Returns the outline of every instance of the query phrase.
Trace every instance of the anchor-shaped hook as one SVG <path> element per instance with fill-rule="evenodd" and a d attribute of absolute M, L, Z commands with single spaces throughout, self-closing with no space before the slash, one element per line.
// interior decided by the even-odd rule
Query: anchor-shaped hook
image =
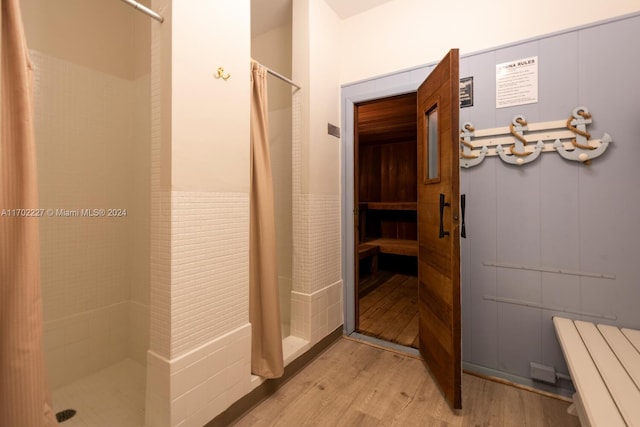
<path fill-rule="evenodd" d="M 565 149 L 561 141 L 557 139 L 554 143 L 554 147 L 559 154 L 564 158 L 568 160 L 584 162 L 584 164 L 589 165 L 592 159 L 596 158 L 603 154 L 611 141 L 611 137 L 605 132 L 600 145 L 598 146 L 589 145 L 589 140 L 591 136 L 586 130 L 586 125 L 592 123 L 591 116 L 586 107 L 577 107 L 572 111 L 572 116 L 567 121 L 567 128 L 575 133 L 576 137 L 572 142 L 574 149 Z"/>
<path fill-rule="evenodd" d="M 474 135 L 475 130 L 471 122 L 465 122 L 460 133 L 460 143 L 461 147 L 460 154 L 460 166 L 466 168 L 474 166 L 482 162 L 488 152 L 487 146 L 483 146 L 479 154 L 473 153 L 472 151 L 474 147 L 471 143 L 471 139 Z"/>
<path fill-rule="evenodd" d="M 510 128 L 511 133 L 515 138 L 514 145 L 510 146 L 508 155 L 502 145 L 497 145 L 496 150 L 500 157 L 503 161 L 510 164 L 521 165 L 532 162 L 538 158 L 544 147 L 544 143 L 542 141 L 538 141 L 533 151 L 529 152 L 525 151 L 525 147 L 527 142 L 523 135 L 524 131 L 527 130 L 527 123 L 523 115 L 517 115 L 512 121 Z"/>

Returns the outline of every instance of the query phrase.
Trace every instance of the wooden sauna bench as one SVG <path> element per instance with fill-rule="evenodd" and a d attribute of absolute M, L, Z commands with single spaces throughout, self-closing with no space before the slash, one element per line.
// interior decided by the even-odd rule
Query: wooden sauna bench
<path fill-rule="evenodd" d="M 413 256 L 418 256 L 418 244 L 416 240 L 406 240 L 387 238 L 377 238 L 375 239 L 371 239 L 364 242 L 359 245 L 359 253 L 362 253 L 363 249 L 365 251 L 372 247 L 377 247 L 379 253 Z"/>
<path fill-rule="evenodd" d="M 417 257 L 418 251 L 418 245 L 416 240 L 402 240 L 386 238 L 378 238 L 376 239 L 371 239 L 358 245 L 358 250 L 359 260 L 370 258 L 370 271 L 373 277 L 376 276 L 378 268 L 378 253 L 413 256 Z"/>
<path fill-rule="evenodd" d="M 574 403 L 570 408 L 570 414 L 576 412 L 583 426 L 605 427 L 622 426 L 640 426 L 640 331 L 601 324 L 596 325 L 590 322 L 554 317 L 553 323 L 575 386 Z"/>

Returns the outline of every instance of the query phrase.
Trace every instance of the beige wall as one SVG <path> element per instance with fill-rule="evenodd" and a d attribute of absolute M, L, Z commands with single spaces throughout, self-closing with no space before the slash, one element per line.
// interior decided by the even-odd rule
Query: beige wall
<path fill-rule="evenodd" d="M 34 49 L 67 61 L 122 78 L 131 79 L 147 73 L 149 69 L 148 56 L 148 48 L 146 56 L 140 55 L 135 45 L 148 46 L 148 33 L 133 24 L 148 21 L 147 17 L 142 16 L 120 1 L 106 0 L 20 0 L 24 23 L 30 49 Z"/>
<path fill-rule="evenodd" d="M 539 35 L 545 34 L 640 10 L 640 2 L 632 0 L 616 0 L 586 3 L 579 0 L 558 1 L 544 0 L 535 2 L 497 0 L 485 1 L 464 0 L 453 2 L 428 2 L 421 0 L 395 0 L 360 14 L 341 21 L 340 43 L 334 47 L 340 51 L 340 83 L 347 83 L 439 60 L 450 48 L 458 47 L 463 54 L 493 47 Z"/>
<path fill-rule="evenodd" d="M 290 21 L 288 25 L 282 26 L 265 33 L 252 37 L 251 44 L 251 57 L 266 66 L 286 76 L 291 76 L 292 60 L 291 44 L 292 44 L 291 24 Z M 272 76 L 268 76 L 269 88 L 269 110 L 278 110 L 291 107 L 291 86 L 279 80 Z"/>
<path fill-rule="evenodd" d="M 304 173 L 301 178 L 301 193 L 332 195 L 339 195 L 339 139 L 327 134 L 327 124 L 331 123 L 339 126 L 339 80 L 341 65 L 336 60 L 336 52 L 342 41 L 340 37 L 340 20 L 333 10 L 322 0 L 294 0 L 293 67 L 293 79 L 304 88 L 301 94 L 303 107 L 301 115 L 302 147 L 302 161 Z"/>
<path fill-rule="evenodd" d="M 250 24 L 244 15 L 248 7 L 246 2 L 217 1 L 175 2 L 172 7 L 172 22 L 189 22 L 184 25 L 172 26 L 171 89 L 171 132 L 172 189 L 180 191 L 194 191 L 249 192 L 249 151 L 248 146 L 249 124 L 249 82 Z M 219 66 L 232 76 L 226 81 L 213 77 Z"/>

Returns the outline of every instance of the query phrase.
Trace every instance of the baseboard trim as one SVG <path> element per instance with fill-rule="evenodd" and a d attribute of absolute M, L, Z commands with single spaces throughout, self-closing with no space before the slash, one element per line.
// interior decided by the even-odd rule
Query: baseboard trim
<path fill-rule="evenodd" d="M 246 395 L 241 398 L 212 420 L 204 426 L 206 427 L 224 427 L 232 425 L 252 409 L 275 392 L 307 365 L 325 351 L 343 335 L 343 325 L 340 326 L 309 349 L 285 367 L 283 376 L 279 378 L 266 380 Z"/>
<path fill-rule="evenodd" d="M 532 392 L 549 397 L 568 402 L 572 401 L 571 397 L 574 391 L 570 389 L 563 388 L 534 381 L 528 378 L 521 377 L 467 362 L 463 362 L 463 369 L 464 373 L 482 378 L 491 381 L 500 383 Z"/>

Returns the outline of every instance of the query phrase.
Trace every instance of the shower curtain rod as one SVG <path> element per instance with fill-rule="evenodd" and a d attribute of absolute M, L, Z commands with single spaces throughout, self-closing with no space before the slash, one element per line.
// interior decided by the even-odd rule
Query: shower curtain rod
<path fill-rule="evenodd" d="M 273 70 L 263 65 L 267 71 L 268 73 L 281 80 L 293 86 L 299 90 L 301 87 L 288 78 Z"/>
<path fill-rule="evenodd" d="M 136 1 L 132 0 L 121 0 L 136 9 L 140 11 L 161 23 L 164 21 L 164 18 L 156 12 L 141 4 Z"/>

